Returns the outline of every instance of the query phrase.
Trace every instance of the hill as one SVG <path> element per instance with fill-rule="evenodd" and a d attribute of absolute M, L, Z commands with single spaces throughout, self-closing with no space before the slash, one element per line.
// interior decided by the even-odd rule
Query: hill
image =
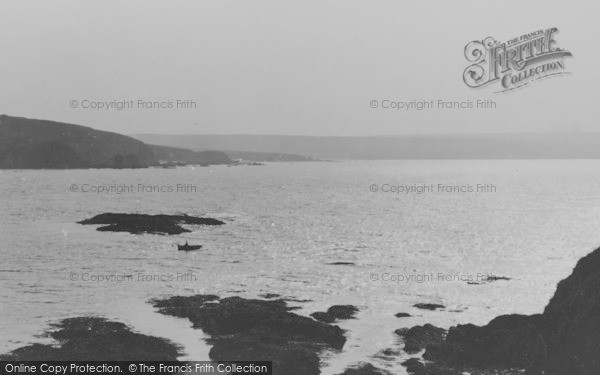
<path fill-rule="evenodd" d="M 181 135 L 141 134 L 133 137 L 149 143 L 200 150 L 211 149 L 244 151 L 249 152 L 298 154 L 313 158 L 326 159 L 374 160 L 379 159 L 600 159 L 600 133 L 508 133 L 506 134 L 467 134 L 445 135 L 394 136 L 338 137 L 260 135 Z"/>
<path fill-rule="evenodd" d="M 78 168 L 142 168 L 157 164 L 151 149 L 142 142 L 133 138 L 115 133 L 96 130 L 88 127 L 51 121 L 30 119 L 0 115 L 0 169 L 55 169 Z"/>

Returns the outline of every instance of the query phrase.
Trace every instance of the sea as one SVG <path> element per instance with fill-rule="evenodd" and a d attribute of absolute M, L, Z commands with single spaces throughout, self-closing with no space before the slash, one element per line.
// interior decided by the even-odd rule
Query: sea
<path fill-rule="evenodd" d="M 178 295 L 211 294 L 257 298 L 266 293 L 277 293 L 302 315 L 325 310 L 333 304 L 352 304 L 360 309 L 355 318 L 336 323 L 346 331 L 347 341 L 342 350 L 325 350 L 321 357 L 323 375 L 339 374 L 344 368 L 364 362 L 401 374 L 406 373 L 400 363 L 408 358 L 394 329 L 428 323 L 445 328 L 462 323 L 484 324 L 498 315 L 542 313 L 560 280 L 569 275 L 577 260 L 600 245 L 600 160 L 409 160 L 270 163 L 263 166 L 179 167 L 175 169 L 0 170 L 0 354 L 31 343 L 53 343 L 42 333 L 63 318 L 92 315 L 126 323 L 136 332 L 167 338 L 182 348 L 184 360 L 207 360 L 210 347 L 202 330 L 193 330 L 188 320 L 158 314 L 148 300 Z M 184 214 L 216 218 L 226 222 L 221 226 L 185 226 L 193 231 L 179 235 L 135 234 L 97 231 L 95 225 L 80 225 L 78 221 L 103 213 Z M 179 252 L 176 243 L 203 244 L 200 251 Z M 415 308 L 416 303 L 442 304 L 446 308 L 433 311 Z M 398 312 L 410 313 L 412 317 L 396 318 Z"/>

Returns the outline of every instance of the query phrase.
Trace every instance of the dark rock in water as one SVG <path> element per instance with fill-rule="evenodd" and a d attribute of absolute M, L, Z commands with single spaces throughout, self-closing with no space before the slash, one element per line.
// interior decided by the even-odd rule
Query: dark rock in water
<path fill-rule="evenodd" d="M 21 361 L 131 361 L 135 360 L 146 361 L 154 360 L 167 361 L 176 361 L 181 354 L 177 346 L 164 339 L 131 332 L 125 324 L 109 321 L 101 318 L 89 317 L 68 318 L 51 327 L 59 329 L 57 331 L 49 332 L 49 336 L 60 342 L 60 347 L 55 347 L 50 345 L 34 344 L 17 349 L 6 355 L 0 356 L 0 360 Z"/>
<path fill-rule="evenodd" d="M 339 375 L 390 375 L 390 373 L 386 371 L 379 369 L 368 363 L 363 363 L 355 367 L 349 368 Z"/>
<path fill-rule="evenodd" d="M 179 234 L 190 231 L 180 226 L 180 224 L 201 225 L 221 225 L 226 223 L 216 219 L 195 217 L 186 215 L 158 215 L 136 214 L 112 213 L 106 213 L 97 215 L 92 218 L 77 222 L 84 225 L 99 224 L 106 224 L 96 230 L 103 231 L 128 232 L 134 234 L 141 234 L 145 233 L 158 234 L 169 234 L 167 235 Z"/>
<path fill-rule="evenodd" d="M 313 318 L 319 321 L 327 323 L 332 323 L 338 321 L 338 320 L 355 319 L 354 315 L 359 311 L 357 307 L 350 305 L 334 305 L 329 308 L 326 312 L 317 312 L 310 314 Z"/>
<path fill-rule="evenodd" d="M 327 344 L 336 348 L 341 348 L 345 342 L 343 332 L 339 327 L 317 322 L 312 319 L 289 312 L 290 309 L 285 302 L 278 300 L 272 301 L 245 299 L 238 297 L 222 298 L 218 304 L 205 304 L 194 314 L 188 317 L 194 325 L 211 335 L 226 335 L 242 333 L 251 331 L 256 335 L 281 337 L 291 340 Z"/>
<path fill-rule="evenodd" d="M 432 311 L 445 308 L 445 306 L 440 304 L 422 303 L 418 303 L 413 306 L 420 309 L 432 310 Z"/>
<path fill-rule="evenodd" d="M 502 281 L 507 281 L 511 280 L 511 278 L 503 276 L 499 276 L 489 275 L 485 277 L 480 279 L 482 281 L 467 281 L 467 284 L 472 285 L 483 285 L 481 284 L 497 281 L 504 280 Z"/>
<path fill-rule="evenodd" d="M 400 312 L 394 315 L 399 318 L 407 317 L 411 317 L 412 315 L 408 313 L 402 312 Z"/>
<path fill-rule="evenodd" d="M 327 263 L 330 265 L 349 265 L 353 266 L 356 264 L 352 262 L 333 262 L 331 263 Z"/>
<path fill-rule="evenodd" d="M 418 375 L 422 375 L 426 374 L 425 366 L 420 362 L 418 358 L 410 358 L 402 363 L 402 365 L 406 367 L 408 372 L 411 374 Z"/>
<path fill-rule="evenodd" d="M 411 328 L 403 335 L 405 343 L 404 350 L 406 353 L 413 354 L 425 349 L 429 345 L 436 344 L 440 344 L 443 342 L 444 334 L 447 332 L 443 329 L 426 323 L 424 326 L 415 326 Z"/>
<path fill-rule="evenodd" d="M 404 327 L 402 328 L 397 329 L 393 332 L 398 335 L 404 337 L 408 333 L 409 329 L 410 328 Z"/>
<path fill-rule="evenodd" d="M 310 318 L 294 314 L 283 300 L 261 300 L 232 297 L 224 298 L 215 303 L 217 297 L 201 295 L 189 297 L 174 297 L 164 300 L 156 300 L 150 301 L 163 313 L 188 318 L 195 328 L 199 328 L 212 336 L 211 342 L 214 346 L 209 353 L 212 360 L 273 360 L 274 374 L 305 375 L 320 374 L 318 353 L 326 346 L 341 350 L 346 340 L 340 327 L 316 321 Z"/>
<path fill-rule="evenodd" d="M 389 357 L 396 356 L 400 354 L 399 351 L 396 350 L 391 348 L 387 348 L 382 350 L 376 355 L 379 357 Z"/>

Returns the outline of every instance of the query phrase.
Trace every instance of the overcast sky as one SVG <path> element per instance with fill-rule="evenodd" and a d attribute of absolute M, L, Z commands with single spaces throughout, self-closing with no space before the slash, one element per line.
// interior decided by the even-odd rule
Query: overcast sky
<path fill-rule="evenodd" d="M 555 131 L 574 130 L 599 132 L 600 104 L 599 3 L 590 1 L 414 1 L 249 1 L 43 1 L 3 0 L 0 6 L 0 113 L 74 123 L 127 134 L 142 133 L 365 135 Z M 558 26 L 557 46 L 570 50 L 575 57 L 566 60 L 567 70 L 573 74 L 538 81 L 526 89 L 496 95 L 497 86 L 474 90 L 463 84 L 462 74 L 468 64 L 463 55 L 466 43 L 489 36 L 505 41 L 536 30 Z M 400 111 L 370 108 L 371 100 L 464 100 L 495 99 L 498 109 L 478 111 Z M 135 109 L 104 111 L 71 107 L 71 101 L 140 100 L 156 101 L 196 100 L 197 109 Z"/>

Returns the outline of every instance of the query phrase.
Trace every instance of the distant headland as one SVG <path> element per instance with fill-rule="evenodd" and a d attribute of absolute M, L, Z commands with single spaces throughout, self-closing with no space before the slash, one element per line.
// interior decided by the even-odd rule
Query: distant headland
<path fill-rule="evenodd" d="M 160 165 L 160 161 L 179 161 L 184 163 L 205 165 L 228 164 L 233 161 L 224 153 L 219 151 L 196 152 L 188 150 L 149 145 L 128 136 L 112 132 L 102 131 L 79 125 L 50 121 L 0 115 L 0 169 L 71 169 L 94 168 L 144 168 Z"/>

